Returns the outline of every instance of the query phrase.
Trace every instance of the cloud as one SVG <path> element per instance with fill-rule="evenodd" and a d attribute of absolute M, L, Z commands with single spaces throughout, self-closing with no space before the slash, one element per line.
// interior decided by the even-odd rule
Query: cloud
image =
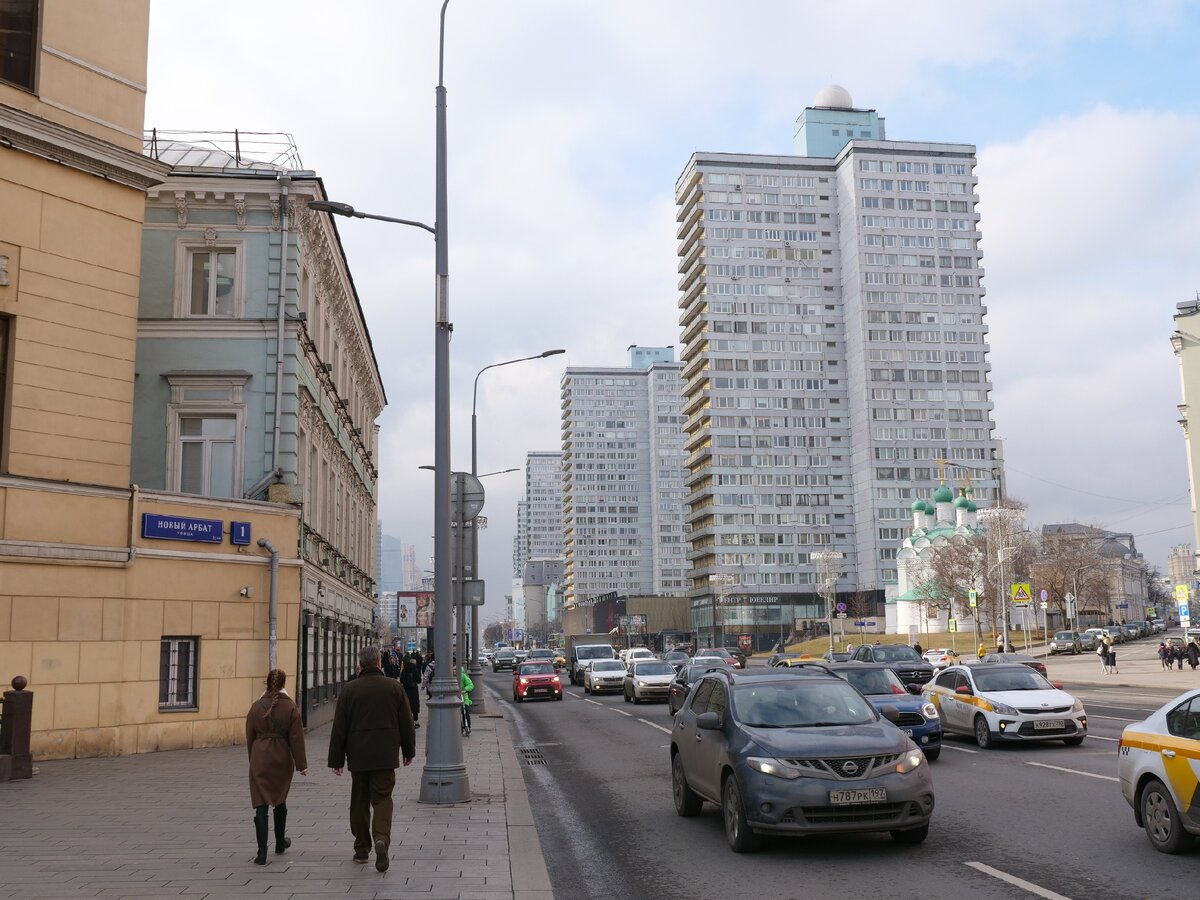
<path fill-rule="evenodd" d="M 1006 441 L 1010 490 L 1030 504 L 1030 521 L 1091 521 L 1141 532 L 1164 531 L 1147 537 L 1138 549 L 1163 569 L 1169 546 L 1192 539 L 1186 496 L 1188 480 L 1176 405 L 1180 402 L 1178 366 L 1169 344 L 1174 304 L 1191 297 L 1195 282 L 1194 238 L 1200 231 L 1200 173 L 1195 170 L 1193 149 L 1200 137 L 1200 117 L 1099 107 L 1076 117 L 1061 117 L 1039 126 L 1014 143 L 982 148 L 978 157 L 996 422 Z"/>

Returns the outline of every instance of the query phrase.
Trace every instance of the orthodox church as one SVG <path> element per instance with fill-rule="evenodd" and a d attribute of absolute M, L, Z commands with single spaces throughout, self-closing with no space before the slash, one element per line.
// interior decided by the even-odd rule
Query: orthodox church
<path fill-rule="evenodd" d="M 913 520 L 910 534 L 903 541 L 897 553 L 897 583 L 886 586 L 886 632 L 890 634 L 914 634 L 948 631 L 949 606 L 934 595 L 931 582 L 930 563 L 934 548 L 959 536 L 966 537 L 984 532 L 977 520 L 977 511 L 969 482 L 965 488 L 960 488 L 957 499 L 943 480 L 932 496 L 932 503 L 917 498 L 911 506 Z M 959 618 L 958 629 L 964 631 L 973 631 L 974 624 L 971 618 Z"/>

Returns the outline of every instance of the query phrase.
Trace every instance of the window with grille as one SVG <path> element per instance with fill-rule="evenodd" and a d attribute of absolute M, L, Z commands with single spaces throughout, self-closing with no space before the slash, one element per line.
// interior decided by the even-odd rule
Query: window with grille
<path fill-rule="evenodd" d="M 159 707 L 160 711 L 181 710 L 194 710 L 198 708 L 197 693 L 197 675 L 198 637 L 165 637 L 161 639 L 160 656 L 160 676 Z"/>

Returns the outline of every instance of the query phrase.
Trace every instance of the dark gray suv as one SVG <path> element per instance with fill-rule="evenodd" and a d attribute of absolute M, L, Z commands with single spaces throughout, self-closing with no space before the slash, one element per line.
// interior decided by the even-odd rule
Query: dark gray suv
<path fill-rule="evenodd" d="M 492 671 L 497 672 L 503 669 L 515 670 L 517 662 L 516 652 L 509 648 L 503 648 L 496 651 L 492 661 Z"/>
<path fill-rule="evenodd" d="M 736 853 L 756 850 L 762 833 L 803 834 L 889 832 L 897 842 L 914 844 L 925 840 L 934 807 L 933 785 L 926 759 L 911 739 L 891 723 L 899 711 L 886 705 L 879 713 L 856 689 L 838 677 L 809 670 L 768 669 L 747 674 L 723 669 L 708 673 L 695 684 L 673 722 L 670 748 L 672 793 L 678 815 L 697 816 L 705 800 L 720 806 L 728 843 Z"/>
<path fill-rule="evenodd" d="M 853 661 L 883 664 L 892 669 L 906 686 L 914 684 L 921 685 L 930 681 L 935 673 L 935 668 L 912 647 L 901 644 L 880 644 L 872 645 L 866 644 L 857 648 L 851 657 Z"/>

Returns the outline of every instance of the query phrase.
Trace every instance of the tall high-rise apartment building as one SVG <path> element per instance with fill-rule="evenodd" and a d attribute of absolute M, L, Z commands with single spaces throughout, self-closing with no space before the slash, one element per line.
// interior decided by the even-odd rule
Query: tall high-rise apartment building
<path fill-rule="evenodd" d="M 671 348 L 630 347 L 630 368 L 567 368 L 562 379 L 562 423 L 563 523 L 565 547 L 564 602 L 567 606 L 613 592 L 634 595 L 678 595 L 687 591 L 683 513 L 684 483 L 681 419 L 681 367 Z"/>
<path fill-rule="evenodd" d="M 676 184 L 684 404 L 694 620 L 702 640 L 724 641 L 727 634 L 824 617 L 814 553 L 840 551 L 838 590 L 879 590 L 897 579 L 895 553 L 911 519 L 910 504 L 943 481 L 971 484 L 977 501 L 994 501 L 1002 472 L 992 422 L 973 145 L 886 140 L 884 122 L 873 110 L 855 108 L 847 91 L 831 85 L 798 117 L 795 156 L 694 153 Z"/>
<path fill-rule="evenodd" d="M 526 481 L 525 501 L 527 554 L 526 561 L 538 559 L 561 559 L 563 555 L 562 474 L 562 453 L 558 451 L 529 451 L 526 457 L 525 477 Z"/>

